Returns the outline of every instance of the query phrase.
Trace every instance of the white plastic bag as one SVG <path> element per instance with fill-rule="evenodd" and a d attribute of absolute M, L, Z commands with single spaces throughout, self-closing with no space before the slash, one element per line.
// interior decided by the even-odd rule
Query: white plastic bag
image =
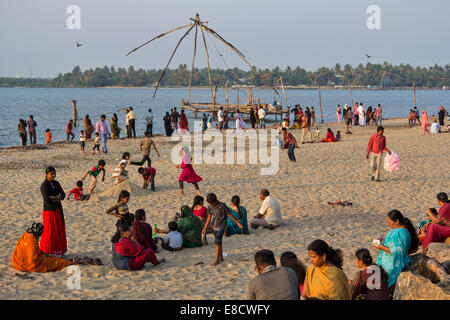
<path fill-rule="evenodd" d="M 399 156 L 393 151 L 391 151 L 391 155 L 387 154 L 384 161 L 384 170 L 391 172 L 398 170 L 399 170 L 400 166 L 399 161 Z"/>

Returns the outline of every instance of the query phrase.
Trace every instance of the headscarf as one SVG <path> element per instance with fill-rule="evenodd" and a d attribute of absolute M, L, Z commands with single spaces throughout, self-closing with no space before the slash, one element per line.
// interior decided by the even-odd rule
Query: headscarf
<path fill-rule="evenodd" d="M 187 146 L 183 146 L 182 149 L 184 153 L 182 158 L 182 162 L 185 164 L 191 164 L 191 157 L 189 149 Z"/>
<path fill-rule="evenodd" d="M 33 223 L 32 226 L 27 229 L 27 233 L 30 233 L 34 235 L 37 239 L 42 235 L 44 228 L 43 224 L 41 223 Z"/>

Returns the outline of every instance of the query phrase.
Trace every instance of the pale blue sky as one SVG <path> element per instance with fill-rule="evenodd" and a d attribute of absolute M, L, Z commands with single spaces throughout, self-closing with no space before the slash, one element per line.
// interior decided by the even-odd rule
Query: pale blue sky
<path fill-rule="evenodd" d="M 70 72 L 76 64 L 83 69 L 105 65 L 119 67 L 133 65 L 137 68 L 163 68 L 182 33 L 182 30 L 160 39 L 125 58 L 128 51 L 156 35 L 187 23 L 198 12 L 203 20 L 209 21 L 210 26 L 244 53 L 252 64 L 260 68 L 299 66 L 311 71 L 321 66 L 333 67 L 335 63 L 356 65 L 368 62 L 363 53 L 368 53 L 374 56 L 371 62 L 378 63 L 388 61 L 394 64 L 409 63 L 413 65 L 428 66 L 436 64 L 444 65 L 449 63 L 450 38 L 450 1 L 446 0 L 293 0 L 164 0 L 126 0 L 0 0 L 0 76 L 28 76 L 31 69 L 33 77 L 53 77 L 60 73 Z M 217 41 L 207 37 L 211 56 L 211 66 L 215 68 L 237 67 L 247 69 L 246 65 L 234 56 Z M 171 65 L 176 68 L 180 63 L 191 64 L 194 32 L 181 45 Z M 381 8 L 381 30 L 371 31 L 366 28 L 366 8 L 373 3 Z M 69 30 L 66 26 L 66 9 L 71 3 L 81 7 L 81 30 Z M 201 50 L 197 59 L 197 65 L 204 68 L 206 60 Z M 219 56 L 213 43 L 223 55 L 226 66 Z M 84 45 L 76 49 L 76 40 Z"/>

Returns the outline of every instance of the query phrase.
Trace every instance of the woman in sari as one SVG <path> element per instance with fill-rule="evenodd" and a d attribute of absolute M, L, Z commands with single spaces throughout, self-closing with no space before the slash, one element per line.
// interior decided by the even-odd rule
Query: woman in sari
<path fill-rule="evenodd" d="M 208 114 L 207 123 L 207 128 L 209 131 L 212 127 L 212 125 L 213 119 L 211 114 Z"/>
<path fill-rule="evenodd" d="M 238 109 L 236 112 L 235 120 L 236 122 L 236 131 L 239 131 L 244 129 L 245 125 L 241 115 Z"/>
<path fill-rule="evenodd" d="M 25 120 L 23 119 L 19 119 L 19 123 L 17 126 L 17 130 L 19 133 L 21 141 L 21 145 L 24 146 L 26 146 L 27 142 L 27 133 L 26 129 L 27 125 Z"/>
<path fill-rule="evenodd" d="M 236 223 L 229 217 L 227 217 L 227 223 L 226 236 L 229 236 L 233 234 L 249 234 L 248 228 L 247 213 L 246 208 L 240 205 L 240 197 L 236 195 L 231 198 L 231 206 L 230 211 L 233 216 L 243 227 L 242 229 L 238 227 Z"/>
<path fill-rule="evenodd" d="M 425 254 L 427 253 L 430 242 L 444 242 L 446 238 L 450 238 L 450 203 L 448 199 L 448 195 L 444 192 L 442 192 L 437 195 L 437 202 L 441 207 L 437 213 L 438 214 L 431 214 L 431 209 L 427 210 L 429 222 L 425 224 L 422 228 L 422 234 L 425 234 L 422 249 Z"/>
<path fill-rule="evenodd" d="M 93 126 L 88 114 L 83 118 L 84 130 L 86 138 L 87 139 L 91 139 L 91 136 L 94 131 L 95 131 L 95 127 Z"/>
<path fill-rule="evenodd" d="M 115 112 L 112 117 L 110 119 L 111 127 L 112 139 L 118 139 L 120 134 L 121 128 L 118 127 L 118 118 Z"/>
<path fill-rule="evenodd" d="M 15 269 L 26 272 L 52 272 L 61 270 L 70 265 L 74 264 L 72 260 L 67 260 L 55 257 L 48 257 L 42 253 L 39 247 L 39 239 L 46 228 L 40 223 L 33 223 L 21 237 L 18 241 L 15 247 L 14 252 L 11 258 L 11 264 Z"/>
<path fill-rule="evenodd" d="M 422 130 L 423 135 L 425 135 L 428 131 L 429 133 L 428 126 L 428 115 L 426 111 L 424 110 L 422 110 L 421 122 Z"/>
<path fill-rule="evenodd" d="M 202 133 L 204 133 L 206 131 L 207 127 L 207 117 L 205 113 L 203 113 L 202 116 Z"/>
<path fill-rule="evenodd" d="M 170 112 L 166 112 L 166 114 L 163 119 L 164 123 L 165 133 L 166 131 L 166 136 L 171 136 L 173 129 L 172 131 L 171 120 L 169 113 Z"/>
<path fill-rule="evenodd" d="M 114 266 L 119 270 L 131 270 L 131 271 L 143 269 L 146 263 L 150 262 L 155 265 L 165 262 L 165 259 L 158 260 L 154 252 L 151 248 L 145 248 L 141 245 L 133 240 L 133 233 L 129 226 L 125 224 L 119 224 L 116 233 L 111 239 L 112 243 L 113 261 Z"/>
<path fill-rule="evenodd" d="M 189 150 L 187 146 L 183 146 L 182 149 L 182 155 L 183 153 L 181 165 L 175 166 L 178 168 L 183 169 L 179 177 L 179 185 L 180 189 L 179 194 L 182 195 L 183 193 L 183 182 L 185 181 L 193 184 L 196 190 L 197 195 L 201 195 L 201 193 L 198 186 L 198 182 L 201 182 L 203 179 L 196 174 L 191 163 L 191 156 Z"/>
<path fill-rule="evenodd" d="M 202 221 L 198 217 L 194 215 L 191 209 L 187 206 L 183 206 L 181 209 L 181 219 L 177 221 L 178 225 L 177 231 L 181 233 L 183 237 L 183 247 L 191 248 L 196 247 L 202 246 L 202 239 L 201 241 L 202 235 L 203 225 Z"/>
<path fill-rule="evenodd" d="M 337 142 L 337 140 L 334 135 L 331 129 L 329 128 L 328 127 L 326 136 L 325 138 L 320 141 L 322 142 Z"/>
<path fill-rule="evenodd" d="M 388 281 L 388 276 L 384 269 L 373 263 L 370 253 L 367 249 L 363 248 L 356 251 L 355 254 L 355 262 L 357 267 L 361 269 L 356 275 L 351 284 L 352 290 L 352 300 L 390 300 Z"/>
<path fill-rule="evenodd" d="M 64 200 L 65 194 L 59 182 L 55 180 L 56 174 L 55 168 L 51 167 L 47 167 L 46 172 L 46 180 L 42 183 L 40 188 L 43 199 L 43 220 L 44 230 L 40 244 L 40 250 L 50 256 L 63 257 L 67 250 L 67 246 L 65 222 L 61 200 Z"/>
<path fill-rule="evenodd" d="M 418 249 L 419 241 L 415 227 L 409 219 L 403 216 L 401 212 L 397 210 L 391 210 L 387 216 L 387 224 L 392 229 L 385 238 L 380 245 L 374 244 L 376 248 L 380 250 L 376 263 L 378 265 L 382 267 L 389 275 L 388 284 L 391 294 L 393 293 L 397 279 L 401 271 L 407 267 L 411 260 L 409 254 L 415 253 Z"/>
<path fill-rule="evenodd" d="M 351 300 L 351 291 L 348 283 L 348 279 L 342 269 L 343 260 L 342 251 L 339 249 L 334 249 L 328 245 L 325 241 L 319 239 L 312 242 L 308 247 L 308 252 L 310 259 L 311 265 L 307 268 L 304 285 L 301 298 L 303 300 L 315 299 L 326 300 Z"/>
<path fill-rule="evenodd" d="M 180 126 L 180 132 L 183 133 L 186 131 L 189 131 L 189 124 L 185 113 L 184 110 L 182 110 L 180 116 L 180 120 L 179 124 Z"/>

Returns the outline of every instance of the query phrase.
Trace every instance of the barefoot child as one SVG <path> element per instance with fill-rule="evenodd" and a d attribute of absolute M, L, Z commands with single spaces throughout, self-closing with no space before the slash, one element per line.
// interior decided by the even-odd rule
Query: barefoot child
<path fill-rule="evenodd" d="M 83 183 L 80 179 L 76 184 L 76 187 L 70 191 L 68 196 L 67 199 L 68 201 L 70 198 L 71 194 L 74 194 L 74 200 L 77 201 L 85 201 L 89 200 L 90 196 L 91 195 L 84 195 L 83 192 Z"/>
<path fill-rule="evenodd" d="M 87 175 L 90 175 L 91 179 L 91 183 L 88 189 L 90 195 L 91 194 L 92 194 L 94 189 L 95 189 L 97 181 L 97 177 L 100 172 L 103 172 L 102 181 L 103 183 L 105 180 L 105 162 L 102 158 L 102 160 L 99 160 L 98 165 L 97 165 L 93 167 L 85 173 L 81 180 L 82 180 L 83 182 Z"/>
<path fill-rule="evenodd" d="M 141 167 L 138 169 L 138 173 L 141 174 L 144 180 L 144 182 L 143 189 L 147 189 L 150 182 L 151 187 L 151 191 L 155 191 L 155 187 L 154 180 L 156 174 L 156 170 L 150 166 L 146 168 Z"/>
<path fill-rule="evenodd" d="M 100 155 L 100 136 L 98 132 L 95 133 L 94 145 L 92 153 L 93 155 L 95 154 L 95 150 L 97 150 L 98 151 L 98 155 Z"/>
<path fill-rule="evenodd" d="M 53 137 L 50 131 L 50 129 L 46 129 L 45 132 L 46 140 L 46 144 L 48 144 L 52 142 L 52 139 Z"/>
<path fill-rule="evenodd" d="M 133 220 L 134 222 L 134 216 L 129 213 L 129 209 L 127 203 L 129 202 L 130 196 L 129 192 L 126 190 L 122 190 L 119 195 L 119 196 L 117 204 L 107 210 L 106 213 L 115 216 L 119 218 L 116 224 L 116 228 L 117 227 L 122 224 L 128 225 L 130 228 L 132 225 Z"/>
<path fill-rule="evenodd" d="M 167 234 L 165 238 L 157 237 L 156 240 L 160 242 L 162 247 L 163 248 L 168 251 L 178 251 L 182 249 L 183 238 L 181 233 L 177 231 L 178 226 L 177 222 L 173 221 L 172 221 L 168 223 L 169 230 L 154 229 L 156 233 L 162 233 Z"/>
<path fill-rule="evenodd" d="M 207 196 L 207 201 L 209 205 L 207 211 L 208 216 L 202 232 L 202 234 L 206 234 L 210 222 L 214 231 L 215 242 L 216 246 L 216 259 L 213 265 L 213 267 L 224 261 L 223 256 L 222 241 L 227 225 L 227 217 L 234 221 L 239 228 L 243 230 L 243 226 L 240 223 L 232 214 L 229 208 L 225 203 L 219 202 L 215 194 L 209 193 Z"/>
<path fill-rule="evenodd" d="M 84 133 L 84 130 L 80 130 L 80 153 L 84 153 L 86 151 L 84 151 L 86 139 L 86 137 Z"/>
<path fill-rule="evenodd" d="M 119 164 L 114 170 L 112 176 L 116 181 L 114 185 L 120 184 L 120 183 L 129 179 L 128 175 L 128 171 L 126 169 L 130 164 L 130 153 L 126 152 L 124 153 L 123 154 L 122 159 Z"/>
<path fill-rule="evenodd" d="M 182 161 L 181 165 L 178 165 L 175 167 L 183 169 L 182 173 L 180 174 L 179 181 L 179 187 L 180 189 L 179 194 L 182 195 L 183 193 L 183 182 L 185 181 L 193 184 L 195 188 L 198 195 L 201 195 L 199 188 L 197 183 L 203 180 L 201 177 L 196 174 L 192 166 L 190 153 L 188 147 L 184 146 L 182 148 Z"/>

